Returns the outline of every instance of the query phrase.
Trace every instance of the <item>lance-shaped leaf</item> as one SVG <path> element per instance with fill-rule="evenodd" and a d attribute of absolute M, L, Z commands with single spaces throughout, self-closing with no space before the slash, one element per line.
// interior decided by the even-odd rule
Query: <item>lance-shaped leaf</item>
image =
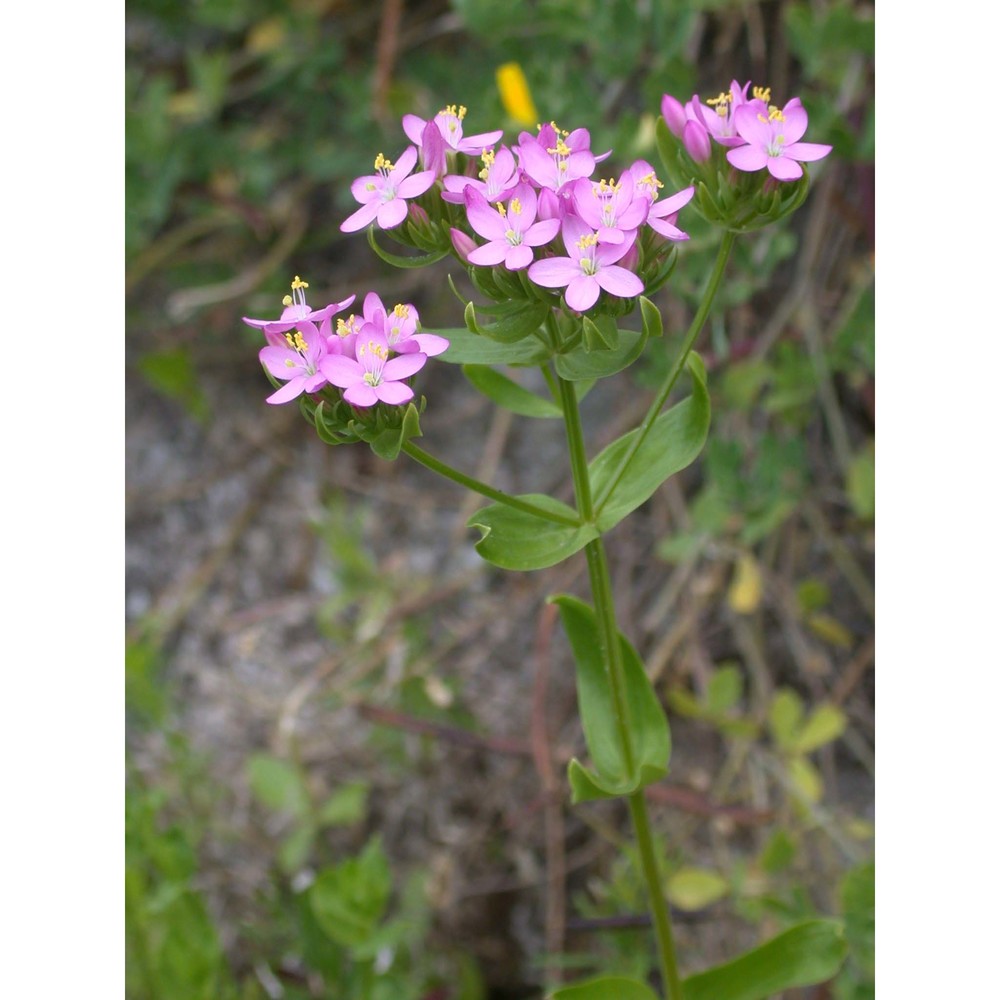
<path fill-rule="evenodd" d="M 541 364 L 549 357 L 550 351 L 534 336 L 508 344 L 493 340 L 463 328 L 450 328 L 436 332 L 450 341 L 448 349 L 438 356 L 439 360 L 456 364 L 497 365 L 521 366 Z"/>
<path fill-rule="evenodd" d="M 547 1000 L 658 1000 L 658 995 L 646 984 L 636 979 L 614 976 L 605 976 L 563 987 L 548 995 Z"/>
<path fill-rule="evenodd" d="M 517 414 L 536 418 L 561 417 L 562 411 L 559 405 L 524 388 L 506 376 L 485 365 L 463 365 L 463 372 L 468 379 L 479 391 L 499 405 Z"/>
<path fill-rule="evenodd" d="M 846 955 L 846 944 L 842 923 L 831 920 L 811 920 L 795 926 L 762 945 L 729 962 L 685 979 L 683 983 L 684 1000 L 765 1000 L 787 989 L 825 982 L 836 974 Z"/>
<path fill-rule="evenodd" d="M 517 498 L 560 517 L 562 521 L 548 520 L 526 511 L 503 504 L 495 504 L 474 513 L 466 526 L 479 528 L 483 535 L 476 545 L 477 552 L 487 561 L 502 568 L 514 570 L 535 570 L 555 565 L 581 549 L 589 542 L 598 537 L 597 529 L 592 525 L 579 524 L 575 510 L 565 504 L 544 494 L 529 494 Z"/>
<path fill-rule="evenodd" d="M 626 726 L 631 744 L 631 761 L 622 744 L 622 734 L 616 719 L 610 674 L 594 610 L 576 597 L 561 595 L 551 599 L 558 607 L 575 659 L 579 708 L 587 746 L 594 768 L 590 771 L 576 760 L 571 761 L 569 773 L 574 802 L 627 795 L 666 776 L 671 748 L 669 727 L 663 710 L 636 651 L 624 637 L 618 634 L 624 671 Z"/>
<path fill-rule="evenodd" d="M 532 335 L 540 328 L 550 311 L 549 305 L 541 302 L 515 302 L 495 307 L 481 307 L 478 312 L 472 302 L 468 302 L 464 311 L 464 319 L 469 330 L 503 343 L 514 343 Z M 483 323 L 480 314 L 495 315 L 497 319 L 488 323 Z"/>
<path fill-rule="evenodd" d="M 584 342 L 568 353 L 555 356 L 555 364 L 559 376 L 570 381 L 576 381 L 607 377 L 620 371 L 632 364 L 641 354 L 647 339 L 646 333 L 626 330 L 620 330 L 617 346 L 612 349 L 592 350 Z"/>
<path fill-rule="evenodd" d="M 593 495 L 600 497 L 610 488 L 610 493 L 599 509 L 597 524 L 602 532 L 607 531 L 648 499 L 665 480 L 694 461 L 704 446 L 710 425 L 711 407 L 705 380 L 704 364 L 693 353 L 688 360 L 688 370 L 692 375 L 694 390 L 691 396 L 659 415 L 622 471 L 621 464 L 639 433 L 638 428 L 623 435 L 595 457 L 589 467 Z"/>
<path fill-rule="evenodd" d="M 378 243 L 374 234 L 375 226 L 369 226 L 367 232 L 368 242 L 378 257 L 387 263 L 398 268 L 411 269 L 427 266 L 448 256 L 449 251 L 444 249 L 417 256 L 403 256 L 394 254 L 382 248 Z"/>

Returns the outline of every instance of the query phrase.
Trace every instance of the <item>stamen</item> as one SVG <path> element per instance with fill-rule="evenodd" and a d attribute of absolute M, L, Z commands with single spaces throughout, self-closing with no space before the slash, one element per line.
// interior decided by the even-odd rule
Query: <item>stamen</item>
<path fill-rule="evenodd" d="M 374 168 L 385 175 L 395 169 L 395 165 L 385 158 L 382 153 L 379 153 L 375 159 L 374 164 Z M 375 189 L 370 185 L 365 185 L 369 189 Z"/>
<path fill-rule="evenodd" d="M 514 214 L 519 216 L 522 212 L 522 206 L 518 198 L 513 198 L 510 203 L 510 211 Z"/>
<path fill-rule="evenodd" d="M 755 86 L 752 91 L 754 98 L 764 101 L 768 105 L 771 99 L 771 87 L 765 87 Z"/>

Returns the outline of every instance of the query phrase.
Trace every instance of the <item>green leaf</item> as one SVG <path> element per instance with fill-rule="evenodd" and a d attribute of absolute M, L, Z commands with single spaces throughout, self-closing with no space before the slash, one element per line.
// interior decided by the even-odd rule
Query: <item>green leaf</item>
<path fill-rule="evenodd" d="M 787 750 L 793 746 L 804 712 L 802 701 L 796 692 L 787 688 L 781 688 L 774 696 L 768 709 L 768 724 L 778 747 Z"/>
<path fill-rule="evenodd" d="M 833 704 L 820 704 L 810 715 L 794 738 L 792 749 L 800 753 L 808 753 L 840 737 L 846 729 L 847 719 L 843 712 Z"/>
<path fill-rule="evenodd" d="M 856 516 L 864 520 L 873 520 L 875 512 L 875 458 L 873 441 L 868 443 L 852 460 L 848 469 L 846 486 L 848 498 Z"/>
<path fill-rule="evenodd" d="M 552 401 L 537 395 L 486 365 L 463 365 L 463 372 L 468 379 L 477 389 L 494 402 L 516 414 L 539 418 L 562 417 L 562 409 Z"/>
<path fill-rule="evenodd" d="M 644 335 L 649 339 L 662 337 L 663 332 L 662 318 L 658 308 L 647 298 L 640 296 L 639 301 Z"/>
<path fill-rule="evenodd" d="M 598 316 L 592 319 L 584 315 L 582 327 L 585 347 L 586 351 L 605 350 L 612 350 L 619 346 L 620 333 L 614 318 L 609 316 Z"/>
<path fill-rule="evenodd" d="M 561 988 L 548 995 L 548 1000 L 658 1000 L 657 994 L 646 984 L 636 979 L 615 976 L 613 977 L 599 977 Z"/>
<path fill-rule="evenodd" d="M 599 510 L 597 524 L 602 532 L 607 531 L 648 499 L 665 480 L 694 461 L 704 446 L 710 422 L 711 408 L 700 359 L 694 354 L 689 359 L 689 369 L 694 377 L 694 394 L 658 416 Z M 589 467 L 592 490 L 595 496 L 602 496 L 618 472 L 620 464 L 638 433 L 636 429 L 620 437 L 594 458 Z"/>
<path fill-rule="evenodd" d="M 369 784 L 363 781 L 357 781 L 345 785 L 337 789 L 322 807 L 318 817 L 320 823 L 325 826 L 354 824 L 361 821 L 365 815 Z"/>
<path fill-rule="evenodd" d="M 569 772 L 574 802 L 625 795 L 661 779 L 666 775 L 671 750 L 669 729 L 665 715 L 636 651 L 626 639 L 619 635 L 624 672 L 627 724 L 632 744 L 632 766 L 628 766 L 614 713 L 611 683 L 594 610 L 576 597 L 561 595 L 550 599 L 559 606 L 562 621 L 570 642 L 576 665 L 578 699 L 586 743 L 595 771 L 588 770 L 575 760 L 570 763 Z"/>
<path fill-rule="evenodd" d="M 281 844 L 278 851 L 278 862 L 281 870 L 288 874 L 293 874 L 297 872 L 304 866 L 308 859 L 312 849 L 317 829 L 312 824 L 307 823 L 294 830 Z"/>
<path fill-rule="evenodd" d="M 270 809 L 300 817 L 306 816 L 310 808 L 310 800 L 300 772 L 294 765 L 285 760 L 266 754 L 256 754 L 248 761 L 248 779 L 252 792 L 261 804 Z"/>
<path fill-rule="evenodd" d="M 472 302 L 465 306 L 464 319 L 469 330 L 502 343 L 515 343 L 535 334 L 542 325 L 550 311 L 550 306 L 543 302 L 517 302 L 499 307 L 481 307 L 479 311 L 486 314 L 493 313 L 499 317 L 492 323 L 482 323 Z"/>
<path fill-rule="evenodd" d="M 419 412 L 412 401 L 407 406 L 400 427 L 390 427 L 367 439 L 373 452 L 381 458 L 392 461 L 397 457 L 404 443 L 411 438 L 423 436 L 419 424 Z"/>
<path fill-rule="evenodd" d="M 798 925 L 732 961 L 685 979 L 683 983 L 684 1000 L 766 1000 L 784 990 L 825 982 L 835 975 L 843 961 L 846 951 L 843 928 L 840 922 L 829 920 L 812 920 Z"/>
<path fill-rule="evenodd" d="M 598 530 L 592 525 L 578 525 L 555 523 L 503 504 L 495 504 L 474 513 L 466 526 L 479 528 L 483 535 L 475 546 L 480 556 L 489 562 L 502 568 L 516 570 L 533 570 L 555 565 L 581 549 L 590 541 L 598 537 Z M 542 494 L 528 494 L 518 498 L 550 512 L 573 518 L 577 517 L 576 512 L 564 503 Z"/>
<path fill-rule="evenodd" d="M 742 698 L 744 686 L 742 674 L 737 666 L 727 665 L 717 670 L 709 680 L 706 688 L 705 701 L 706 709 L 713 714 L 722 714 L 735 707 Z"/>
<path fill-rule="evenodd" d="M 561 377 L 567 380 L 574 381 L 606 377 L 616 373 L 631 365 L 641 354 L 646 342 L 646 334 L 627 330 L 620 330 L 618 346 L 611 350 L 589 350 L 586 344 L 582 344 L 566 354 L 557 355 L 555 361 L 556 370 Z"/>
<path fill-rule="evenodd" d="M 690 867 L 680 869 L 671 875 L 667 882 L 666 892 L 670 902 L 681 910 L 694 911 L 702 909 L 724 897 L 729 891 L 729 882 L 718 873 L 705 869 Z"/>
<path fill-rule="evenodd" d="M 322 871 L 309 891 L 310 905 L 321 928 L 332 941 L 348 947 L 361 948 L 375 934 L 388 902 L 391 889 L 391 876 L 387 860 L 378 837 L 374 837 L 357 857 L 350 858 L 335 867 Z"/>
<path fill-rule="evenodd" d="M 143 355 L 138 362 L 138 368 L 146 379 L 156 390 L 180 404 L 195 420 L 204 423 L 209 415 L 209 402 L 199 383 L 195 365 L 189 352 L 181 347 L 173 350 Z"/>
<path fill-rule="evenodd" d="M 449 251 L 444 249 L 439 251 L 417 256 L 400 256 L 385 250 L 379 246 L 374 236 L 375 228 L 374 224 L 367 228 L 367 238 L 370 245 L 378 257 L 387 263 L 398 268 L 409 269 L 422 267 L 436 262 L 449 255 Z"/>
<path fill-rule="evenodd" d="M 537 338 L 529 337 L 512 344 L 504 344 L 463 328 L 450 328 L 435 332 L 451 341 L 449 348 L 438 356 L 439 360 L 455 364 L 496 365 L 524 366 L 540 364 L 549 357 L 550 352 Z"/>

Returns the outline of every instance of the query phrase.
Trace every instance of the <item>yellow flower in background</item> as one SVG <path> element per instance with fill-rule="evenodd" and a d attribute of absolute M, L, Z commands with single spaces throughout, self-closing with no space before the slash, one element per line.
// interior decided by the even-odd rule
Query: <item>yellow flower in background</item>
<path fill-rule="evenodd" d="M 502 65 L 496 71 L 497 84 L 501 101 L 506 112 L 517 123 L 524 126 L 534 126 L 540 118 L 534 104 L 526 78 L 519 63 L 510 62 Z"/>

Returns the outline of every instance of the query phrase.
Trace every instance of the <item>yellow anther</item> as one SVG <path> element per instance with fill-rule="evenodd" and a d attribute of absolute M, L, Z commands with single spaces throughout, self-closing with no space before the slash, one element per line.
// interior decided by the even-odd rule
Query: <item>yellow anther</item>
<path fill-rule="evenodd" d="M 488 149 L 482 153 L 482 161 L 486 169 L 492 166 L 496 157 L 495 151 Z"/>
<path fill-rule="evenodd" d="M 763 87 L 755 86 L 752 91 L 754 98 L 761 100 L 769 104 L 771 99 L 771 87 Z"/>
<path fill-rule="evenodd" d="M 513 198 L 510 203 L 510 211 L 516 215 L 520 215 L 522 211 L 522 205 L 518 198 Z"/>
<path fill-rule="evenodd" d="M 710 98 L 705 101 L 710 106 L 714 106 L 718 105 L 723 106 L 732 102 L 732 96 L 730 92 L 722 92 L 715 98 Z"/>
<path fill-rule="evenodd" d="M 439 112 L 439 114 L 451 117 L 456 118 L 460 121 L 463 120 L 467 113 L 467 110 L 465 106 L 448 105 Z"/>
<path fill-rule="evenodd" d="M 356 332 L 357 320 L 355 314 L 351 314 L 346 321 L 342 318 L 338 318 L 336 330 L 338 336 L 345 337 Z"/>
<path fill-rule="evenodd" d="M 505 218 L 507 213 L 505 206 L 501 202 L 497 202 L 497 210 L 501 217 Z"/>
<path fill-rule="evenodd" d="M 285 337 L 289 347 L 301 353 L 307 352 L 308 347 L 300 331 L 296 330 L 293 335 L 291 332 L 286 332 Z"/>
<path fill-rule="evenodd" d="M 374 163 L 374 167 L 376 170 L 389 172 L 395 169 L 395 165 L 385 158 L 382 153 L 379 153 L 375 159 Z M 370 189 L 372 189 L 370 185 L 365 185 Z"/>
<path fill-rule="evenodd" d="M 293 304 L 293 299 L 291 295 L 286 294 L 282 300 L 282 304 L 287 307 Z"/>
<path fill-rule="evenodd" d="M 598 243 L 598 236 L 595 232 L 591 234 L 582 236 L 577 242 L 576 244 L 579 249 L 584 250 L 594 246 Z"/>
<path fill-rule="evenodd" d="M 297 290 L 303 288 L 308 288 L 309 284 L 301 279 L 297 274 L 291 284 L 292 291 Z"/>
<path fill-rule="evenodd" d="M 602 179 L 598 186 L 599 193 L 603 195 L 608 194 L 614 194 L 622 187 L 620 182 L 616 183 L 615 178 L 608 180 Z"/>
<path fill-rule="evenodd" d="M 775 106 L 770 106 L 768 116 L 769 121 L 773 121 L 784 122 L 785 120 L 782 110 Z"/>
<path fill-rule="evenodd" d="M 393 311 L 393 315 L 403 319 L 409 318 L 409 306 L 401 303 L 395 305 Z"/>
<path fill-rule="evenodd" d="M 656 194 L 657 190 L 663 187 L 663 183 L 659 181 L 655 173 L 656 172 L 651 172 L 639 180 L 639 186 L 644 186 L 653 189 L 654 196 Z"/>

